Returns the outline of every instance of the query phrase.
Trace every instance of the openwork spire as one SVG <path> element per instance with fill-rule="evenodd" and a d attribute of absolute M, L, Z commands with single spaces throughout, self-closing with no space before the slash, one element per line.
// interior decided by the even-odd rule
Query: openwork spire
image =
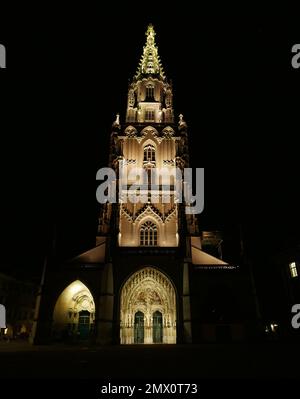
<path fill-rule="evenodd" d="M 152 24 L 149 24 L 146 33 L 146 44 L 143 48 L 143 54 L 141 58 L 137 72 L 135 77 L 138 79 L 145 75 L 159 75 L 161 79 L 165 79 L 165 76 L 158 52 L 158 49 L 155 43 L 155 37 L 156 33 L 155 32 Z"/>

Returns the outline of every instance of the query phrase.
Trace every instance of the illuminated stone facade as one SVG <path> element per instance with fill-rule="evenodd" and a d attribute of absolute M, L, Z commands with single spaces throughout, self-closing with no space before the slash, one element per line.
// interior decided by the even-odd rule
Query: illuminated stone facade
<path fill-rule="evenodd" d="M 135 333 L 135 315 L 139 312 L 144 316 L 143 325 L 144 330 L 142 334 L 144 343 L 152 344 L 155 340 L 155 329 L 158 327 L 161 331 L 159 343 L 165 343 L 172 344 L 176 343 L 176 299 L 174 287 L 168 279 L 161 273 L 157 270 L 149 267 L 147 267 L 132 275 L 122 288 L 121 297 L 121 313 L 120 334 L 121 344 L 130 344 L 135 343 L 136 338 Z M 153 319 L 156 312 L 160 313 L 162 319 L 160 324 L 154 325 Z"/>
<path fill-rule="evenodd" d="M 140 269 L 126 281 L 121 290 L 120 309 L 120 344 L 142 343 L 151 344 L 158 341 L 162 343 L 176 343 L 177 308 L 175 290 L 172 283 L 167 276 L 156 269 L 158 265 L 146 261 L 148 253 L 163 248 L 179 248 L 179 231 L 183 223 L 187 223 L 190 234 L 198 233 L 194 215 L 181 217 L 180 203 L 176 189 L 176 166 L 181 170 L 189 165 L 187 133 L 187 126 L 181 114 L 178 124 L 174 124 L 173 97 L 172 86 L 167 80 L 161 64 L 155 40 L 155 32 L 150 24 L 146 33 L 146 42 L 137 72 L 129 86 L 127 107 L 125 123 L 121 125 L 119 115 L 113 124 L 111 139 L 110 167 L 114 168 L 118 176 L 120 168 L 126 177 L 126 185 L 119 186 L 121 203 L 117 205 L 108 204 L 100 218 L 99 235 L 111 230 L 111 218 L 117 227 L 113 229 L 118 239 L 118 247 L 139 249 Z M 139 190 L 137 202 L 128 200 L 129 186 L 136 183 L 136 168 L 145 170 L 145 174 L 140 177 L 139 183 L 144 186 Z M 136 336 L 136 314 L 140 314 L 142 329 L 142 339 Z M 160 339 L 154 337 L 156 328 L 161 328 Z M 156 313 L 161 315 L 161 321 L 157 322 Z"/>
<path fill-rule="evenodd" d="M 54 338 L 58 335 L 58 339 L 66 330 L 66 326 L 68 326 L 67 333 L 74 335 L 83 331 L 84 325 L 88 325 L 89 330 L 88 333 L 94 324 L 95 312 L 95 306 L 93 298 L 88 288 L 78 280 L 69 285 L 60 295 L 55 305 L 53 316 L 53 332 Z"/>
<path fill-rule="evenodd" d="M 102 344 L 168 344 L 223 340 L 242 340 L 246 335 L 245 326 L 253 316 L 253 307 L 249 300 L 251 293 L 248 274 L 216 257 L 203 251 L 203 246 L 217 247 L 220 255 L 222 241 L 218 235 L 211 232 L 199 232 L 196 215 L 185 213 L 187 204 L 179 200 L 177 188 L 178 179 L 184 178 L 184 168 L 189 167 L 188 131 L 183 115 L 174 116 L 172 85 L 168 82 L 159 59 L 154 30 L 150 24 L 146 33 L 146 42 L 138 69 L 129 87 L 125 122 L 117 115 L 112 127 L 110 146 L 109 166 L 115 171 L 116 177 L 113 183 L 117 189 L 119 201 L 101 206 L 95 247 L 62 264 L 53 261 L 45 270 L 37 302 L 35 323 L 31 340 L 37 343 L 59 339 L 90 340 Z M 144 200 L 134 202 L 126 201 L 130 184 L 136 182 L 135 168 L 140 168 L 143 172 L 141 183 L 146 183 L 135 192 Z M 127 177 L 127 184 L 119 185 L 120 172 Z M 154 168 L 159 168 L 163 173 L 153 174 Z M 182 172 L 180 176 L 175 173 L 175 167 Z M 155 187 L 149 185 L 150 178 L 155 183 Z M 171 177 L 170 181 L 164 181 L 166 176 Z M 243 302 L 245 295 L 249 301 Z"/>
<path fill-rule="evenodd" d="M 118 209 L 117 222 L 119 226 L 118 241 L 120 246 L 128 247 L 147 246 L 170 247 L 178 247 L 179 241 L 179 199 L 176 192 L 176 167 L 183 171 L 189 164 L 187 126 L 181 114 L 177 124 L 174 123 L 173 98 L 172 87 L 166 78 L 162 67 L 155 42 L 155 33 L 153 27 L 149 25 L 146 35 L 147 39 L 138 69 L 128 89 L 128 99 L 125 124 L 121 126 L 119 115 L 114 123 L 111 138 L 110 166 L 118 172 L 119 166 L 127 177 L 128 186 L 136 182 L 136 168 L 143 168 L 148 180 L 156 185 L 156 189 L 146 187 L 139 191 L 139 195 L 145 199 L 136 203 L 125 201 Z M 100 219 L 99 234 L 109 231 L 109 228 L 111 209 L 107 209 Z M 187 218 L 189 232 L 193 234 L 197 233 L 195 217 L 191 216 Z M 121 197 L 126 199 L 129 192 L 123 186 Z M 151 242 L 152 234 L 156 239 Z M 147 184 L 141 179 L 140 184 Z M 151 173 L 155 169 L 157 174 Z M 150 226 L 146 229 L 145 223 Z"/>

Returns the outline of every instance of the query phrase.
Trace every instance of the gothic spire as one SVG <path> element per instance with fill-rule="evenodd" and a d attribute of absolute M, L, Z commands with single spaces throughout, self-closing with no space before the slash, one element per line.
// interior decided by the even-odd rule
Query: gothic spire
<path fill-rule="evenodd" d="M 156 33 L 155 33 L 153 25 L 149 23 L 146 33 L 146 44 L 143 48 L 143 54 L 140 61 L 135 77 L 139 79 L 144 75 L 158 75 L 163 81 L 165 78 L 165 76 L 158 52 L 158 49 L 155 43 L 155 37 Z"/>

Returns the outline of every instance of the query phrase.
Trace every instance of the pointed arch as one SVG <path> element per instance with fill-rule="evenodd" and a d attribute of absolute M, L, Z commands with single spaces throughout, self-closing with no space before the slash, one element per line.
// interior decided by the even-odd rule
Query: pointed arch
<path fill-rule="evenodd" d="M 151 143 L 144 145 L 143 148 L 143 162 L 148 162 L 155 163 L 156 161 L 156 149 L 154 145 Z"/>
<path fill-rule="evenodd" d="M 154 219 L 154 222 L 157 222 L 158 224 L 163 223 L 163 221 L 160 214 L 158 209 L 152 205 L 150 204 L 151 205 L 146 204 L 143 208 L 141 208 L 140 212 L 137 216 L 135 220 L 135 221 L 139 223 L 144 220 L 144 218 L 149 217 Z"/>
<path fill-rule="evenodd" d="M 139 231 L 139 240 L 140 246 L 157 246 L 158 244 L 158 229 L 157 224 L 150 220 L 148 220 L 141 224 Z"/>
<path fill-rule="evenodd" d="M 160 135 L 159 134 L 157 130 L 157 129 L 150 125 L 144 127 L 141 132 L 141 136 L 145 138 L 156 138 Z"/>
<path fill-rule="evenodd" d="M 166 126 L 162 131 L 162 135 L 163 133 L 164 137 L 169 138 L 173 137 L 175 134 L 174 129 L 172 127 L 168 125 L 169 126 Z"/>
<path fill-rule="evenodd" d="M 130 125 L 126 127 L 125 132 L 126 136 L 131 137 L 133 137 L 137 135 L 137 129 L 131 125 Z"/>
<path fill-rule="evenodd" d="M 141 142 L 141 148 L 143 149 L 147 146 L 152 146 L 154 149 L 157 154 L 157 152 L 159 143 L 156 139 L 155 137 L 145 137 Z"/>
<path fill-rule="evenodd" d="M 95 305 L 93 297 L 88 287 L 79 280 L 76 280 L 67 286 L 60 294 L 56 302 L 53 313 L 53 331 L 54 337 L 58 339 L 73 338 L 86 339 L 91 333 L 93 329 L 95 314 Z"/>
<path fill-rule="evenodd" d="M 176 344 L 176 294 L 174 286 L 170 279 L 163 273 L 154 267 L 146 266 L 133 274 L 127 279 L 121 289 L 120 302 L 120 332 L 121 344 L 130 344 L 134 343 L 134 337 L 135 315 L 138 311 L 144 314 L 144 344 L 158 343 L 153 334 L 154 329 L 153 326 L 154 315 L 160 313 L 162 318 L 161 323 L 161 329 L 162 336 L 161 343 Z"/>
<path fill-rule="evenodd" d="M 161 144 L 163 138 L 159 137 L 159 132 L 154 127 L 149 125 L 142 129 L 140 133 L 140 136 L 137 138 L 139 143 L 143 146 L 149 143 L 151 143 L 157 147 Z"/>

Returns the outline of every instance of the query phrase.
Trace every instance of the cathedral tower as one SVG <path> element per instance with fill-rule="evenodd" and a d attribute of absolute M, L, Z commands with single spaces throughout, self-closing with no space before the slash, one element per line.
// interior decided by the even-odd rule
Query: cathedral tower
<path fill-rule="evenodd" d="M 189 211 L 192 206 L 191 201 L 182 193 L 187 185 L 186 175 L 189 164 L 188 137 L 187 125 L 182 114 L 176 117 L 173 108 L 173 93 L 172 86 L 166 77 L 158 53 L 153 25 L 149 25 L 146 34 L 146 41 L 141 59 L 135 75 L 129 85 L 126 114 L 124 121 L 118 114 L 112 126 L 110 143 L 109 166 L 113 178 L 109 184 L 109 189 L 116 193 L 115 201 L 106 201 L 101 206 L 95 247 L 67 262 L 53 262 L 45 268 L 37 302 L 36 319 L 31 340 L 37 344 L 55 339 L 88 340 L 103 344 L 168 344 L 213 341 L 220 339 L 238 340 L 245 336 L 244 322 L 241 314 L 249 321 L 253 315 L 250 301 L 242 303 L 242 298 L 250 298 L 247 273 L 241 273 L 239 268 L 213 256 L 212 248 L 220 250 L 222 241 L 220 236 L 212 232 L 199 232 L 196 215 Z M 208 248 L 210 253 L 203 252 L 203 248 Z"/>
<path fill-rule="evenodd" d="M 189 166 L 187 127 L 181 114 L 176 124 L 174 118 L 172 85 L 168 81 L 164 72 L 155 41 L 155 32 L 153 26 L 149 24 L 146 34 L 146 41 L 138 68 L 128 88 L 128 96 L 125 122 L 121 124 L 119 114 L 112 126 L 111 143 L 110 166 L 116 171 L 119 203 L 106 205 L 99 224 L 99 236 L 110 231 L 112 239 L 114 274 L 121 275 L 127 268 L 116 253 L 131 254 L 132 258 L 131 272 L 137 272 L 131 278 L 133 282 L 126 282 L 121 290 L 120 307 L 120 335 L 121 343 L 145 342 L 150 343 L 160 341 L 166 343 L 175 343 L 177 339 L 176 325 L 180 314 L 174 284 L 168 277 L 167 268 L 182 283 L 184 264 L 179 265 L 178 259 L 170 266 L 170 258 L 176 258 L 180 252 L 183 260 L 185 255 L 186 233 L 193 234 L 197 233 L 195 215 L 184 215 L 180 191 L 182 184 L 183 170 Z M 128 294 L 128 286 L 141 276 L 145 276 L 135 294 Z M 136 323 L 143 326 L 140 333 L 135 330 Z M 130 195 L 135 195 L 132 201 Z"/>

